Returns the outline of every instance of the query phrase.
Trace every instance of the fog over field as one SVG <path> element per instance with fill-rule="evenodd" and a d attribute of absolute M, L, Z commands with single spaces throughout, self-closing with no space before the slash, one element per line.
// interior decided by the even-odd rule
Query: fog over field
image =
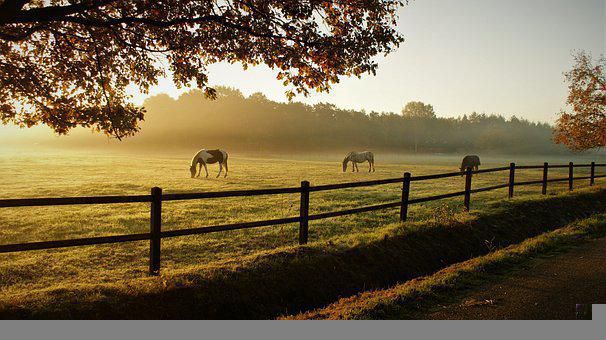
<path fill-rule="evenodd" d="M 309 155 L 339 154 L 353 150 L 371 150 L 393 155 L 416 154 L 454 154 L 478 153 L 486 155 L 572 155 L 563 147 L 552 142 L 552 126 L 546 123 L 534 122 L 514 117 L 507 119 L 500 115 L 470 112 L 457 118 L 443 118 L 432 112 L 420 114 L 345 110 L 328 103 L 311 105 L 296 102 L 284 103 L 271 101 L 259 92 L 245 97 L 238 89 L 219 87 L 217 100 L 206 99 L 201 92 L 194 90 L 175 99 L 163 94 L 148 98 L 144 104 L 147 112 L 138 135 L 119 141 L 82 128 L 75 129 L 68 136 L 57 136 L 41 126 L 31 129 L 3 128 L 0 141 L 4 149 L 81 149 L 106 150 L 110 152 L 143 152 L 147 154 L 188 155 L 201 148 L 221 148 L 232 152 L 268 156 L 285 155 L 309 159 Z"/>

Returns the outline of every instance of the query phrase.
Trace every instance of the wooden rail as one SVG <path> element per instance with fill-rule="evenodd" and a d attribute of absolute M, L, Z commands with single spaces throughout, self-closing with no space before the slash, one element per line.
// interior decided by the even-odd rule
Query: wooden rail
<path fill-rule="evenodd" d="M 161 259 L 161 239 L 167 238 L 287 224 L 292 223 L 299 223 L 299 244 L 307 244 L 309 236 L 309 221 L 400 207 L 400 221 L 406 221 L 409 205 L 462 196 L 465 210 L 470 210 L 471 194 L 508 188 L 510 198 L 514 196 L 514 188 L 518 186 L 542 184 L 542 194 L 546 194 L 548 183 L 567 181 L 569 190 L 573 190 L 574 180 L 589 180 L 589 185 L 594 186 L 596 178 L 605 178 L 606 174 L 596 176 L 595 167 L 606 167 L 606 164 L 573 164 L 572 162 L 567 165 L 532 165 L 516 166 L 513 162 L 509 166 L 472 171 L 469 167 L 464 173 L 456 172 L 419 176 L 413 176 L 407 172 L 400 178 L 311 186 L 308 181 L 303 181 L 299 187 L 193 193 L 185 193 L 163 194 L 161 188 L 155 187 L 151 189 L 150 195 L 77 197 L 51 198 L 0 199 L 0 208 L 92 204 L 145 203 L 150 203 L 150 233 L 81 238 L 75 239 L 0 245 L 0 253 L 17 252 L 68 247 L 149 240 L 150 244 L 149 259 L 149 275 L 159 275 Z M 300 210 L 298 216 L 267 220 L 183 229 L 162 231 L 162 201 L 168 201 L 233 197 L 241 197 L 300 193 Z M 309 215 L 310 193 L 314 192 L 389 184 L 402 183 L 402 194 L 399 201 L 349 209 Z M 465 175 L 465 186 L 463 191 L 449 193 L 419 198 L 410 199 L 411 183 Z M 472 190 L 472 177 L 477 174 L 497 172 L 509 170 L 509 182 Z M 543 169 L 542 180 L 515 182 L 516 170 Z M 548 179 L 548 169 L 568 168 L 568 177 Z M 590 176 L 574 177 L 574 168 L 590 168 Z"/>

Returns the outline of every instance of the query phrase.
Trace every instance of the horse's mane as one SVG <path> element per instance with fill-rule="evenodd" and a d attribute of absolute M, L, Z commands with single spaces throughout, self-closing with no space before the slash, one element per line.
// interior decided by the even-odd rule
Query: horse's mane
<path fill-rule="evenodd" d="M 201 151 L 205 150 L 203 149 L 199 151 L 193 156 L 193 157 L 191 161 L 190 166 L 191 167 L 195 166 L 195 162 L 197 159 Z"/>
<path fill-rule="evenodd" d="M 347 163 L 352 155 L 353 154 L 356 152 L 352 151 L 350 152 L 346 155 L 346 156 L 343 161 L 343 164 Z"/>

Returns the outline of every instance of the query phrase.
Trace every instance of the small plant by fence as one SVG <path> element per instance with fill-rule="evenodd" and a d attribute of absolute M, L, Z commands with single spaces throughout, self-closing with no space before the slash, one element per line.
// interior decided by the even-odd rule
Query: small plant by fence
<path fill-rule="evenodd" d="M 61 240 L 0 245 L 0 253 L 16 252 L 90 245 L 150 240 L 149 263 L 149 275 L 158 275 L 160 271 L 161 253 L 161 239 L 166 238 L 286 224 L 299 222 L 299 245 L 308 243 L 309 221 L 399 207 L 401 221 L 406 221 L 409 205 L 461 196 L 465 197 L 463 203 L 466 211 L 470 210 L 471 194 L 507 188 L 509 198 L 513 197 L 515 186 L 542 184 L 542 194 L 546 194 L 548 183 L 567 181 L 569 190 L 573 190 L 575 180 L 589 180 L 589 186 L 594 185 L 596 178 L 606 177 L 606 175 L 595 175 L 595 167 L 606 167 L 606 164 L 575 164 L 571 162 L 567 165 L 557 165 L 517 166 L 512 162 L 510 166 L 473 171 L 469 167 L 465 172 L 465 186 L 463 191 L 437 195 L 422 198 L 410 199 L 410 183 L 460 176 L 461 172 L 456 172 L 419 176 L 413 176 L 409 173 L 404 173 L 403 177 L 368 181 L 313 186 L 307 181 L 302 181 L 299 187 L 193 193 L 183 193 L 163 194 L 161 188 L 153 187 L 148 195 L 47 198 L 9 199 L 0 199 L 0 208 L 17 207 L 129 203 L 144 202 L 151 202 L 150 217 L 150 232 L 145 233 Z M 162 230 L 162 202 L 213 198 L 253 196 L 300 193 L 300 211 L 299 216 L 267 220 L 165 231 Z M 402 195 L 399 201 L 337 211 L 309 215 L 310 193 L 322 191 L 389 184 L 402 183 Z M 487 187 L 472 189 L 472 176 L 476 174 L 509 171 L 509 182 Z M 516 170 L 543 169 L 543 176 L 541 180 L 515 182 Z M 568 177 L 548 179 L 548 169 L 568 168 Z M 590 176 L 574 177 L 574 168 L 590 168 Z"/>

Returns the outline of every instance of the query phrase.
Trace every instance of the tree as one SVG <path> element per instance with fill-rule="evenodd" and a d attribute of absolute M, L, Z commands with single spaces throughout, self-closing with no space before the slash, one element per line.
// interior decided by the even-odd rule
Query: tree
<path fill-rule="evenodd" d="M 562 111 L 556 123 L 554 137 L 556 142 L 565 145 L 572 150 L 579 151 L 606 146 L 606 60 L 603 55 L 594 63 L 591 56 L 583 51 L 574 55 L 575 65 L 571 71 L 565 73 L 565 78 L 568 83 L 569 93 L 566 103 L 571 107 L 571 111 Z"/>
<path fill-rule="evenodd" d="M 305 95 L 312 89 L 326 91 L 343 76 L 360 76 L 365 73 L 375 74 L 377 66 L 373 56 L 392 52 L 404 39 L 395 29 L 397 9 L 404 4 L 399 0 L 343 0 L 337 1 L 315 0 L 166 0 L 162 1 L 142 0 L 123 1 L 115 0 L 0 0 L 0 116 L 4 124 L 13 123 L 28 127 L 39 123 L 46 124 L 62 135 L 77 126 L 91 127 L 117 138 L 133 135 L 139 128 L 138 124 L 144 117 L 144 109 L 132 105 L 125 90 L 128 85 L 135 85 L 144 93 L 169 71 L 177 87 L 195 85 L 212 99 L 217 93 L 210 87 L 206 66 L 220 61 L 239 62 L 244 66 L 262 64 L 278 70 L 277 77 L 288 87 L 287 95 L 290 99 L 297 93 Z"/>
<path fill-rule="evenodd" d="M 432 105 L 428 104 L 418 101 L 413 101 L 406 104 L 402 111 L 402 116 L 409 118 L 412 124 L 413 129 L 414 149 L 414 153 L 418 152 L 418 146 L 419 136 L 425 132 L 419 130 L 424 130 L 425 124 L 428 119 L 432 119 L 436 118 L 436 116 Z"/>
<path fill-rule="evenodd" d="M 435 118 L 436 116 L 432 105 L 428 104 L 424 104 L 423 102 L 417 101 L 413 101 L 406 104 L 402 111 L 402 116 L 408 117 L 429 118 Z"/>

